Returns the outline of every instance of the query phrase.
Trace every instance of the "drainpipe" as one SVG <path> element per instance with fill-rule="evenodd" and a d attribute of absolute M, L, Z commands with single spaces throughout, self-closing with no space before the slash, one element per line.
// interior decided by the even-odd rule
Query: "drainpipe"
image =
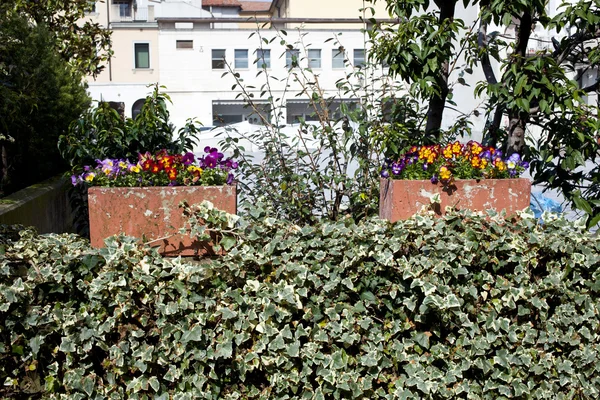
<path fill-rule="evenodd" d="M 106 1 L 107 9 L 107 29 L 110 29 L 110 1 Z M 112 81 L 112 62 L 110 58 L 109 58 L 108 62 L 109 80 L 111 83 Z"/>

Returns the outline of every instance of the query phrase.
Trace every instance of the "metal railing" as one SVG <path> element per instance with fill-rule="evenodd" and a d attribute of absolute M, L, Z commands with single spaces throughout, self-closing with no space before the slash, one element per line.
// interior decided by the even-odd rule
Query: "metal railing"
<path fill-rule="evenodd" d="M 110 22 L 149 22 L 149 7 L 133 7 L 132 4 L 113 4 L 111 7 L 111 11 Z"/>

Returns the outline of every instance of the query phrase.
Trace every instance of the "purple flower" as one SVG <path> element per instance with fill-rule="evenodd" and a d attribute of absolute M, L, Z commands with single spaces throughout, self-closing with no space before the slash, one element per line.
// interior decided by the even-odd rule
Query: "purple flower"
<path fill-rule="evenodd" d="M 483 159 L 492 160 L 492 155 L 490 151 L 488 150 L 487 150 L 483 152 L 480 157 Z"/>
<path fill-rule="evenodd" d="M 204 166 L 210 168 L 216 168 L 218 161 L 217 155 L 216 154 L 211 152 L 204 157 L 203 162 Z"/>
<path fill-rule="evenodd" d="M 389 171 L 387 169 L 383 169 L 385 170 L 382 170 L 381 175 L 382 178 L 389 178 Z"/>
<path fill-rule="evenodd" d="M 392 173 L 392 174 L 397 175 L 399 175 L 402 171 L 403 167 L 401 164 L 401 163 L 394 162 L 391 167 Z"/>
<path fill-rule="evenodd" d="M 231 185 L 233 183 L 234 179 L 234 177 L 232 173 L 229 173 L 227 177 L 226 184 Z"/>
<path fill-rule="evenodd" d="M 194 161 L 195 160 L 194 155 L 192 152 L 187 152 L 182 158 L 182 163 L 186 166 L 187 166 L 191 165 Z"/>
<path fill-rule="evenodd" d="M 427 171 L 428 167 L 428 164 L 426 163 L 424 163 L 422 167 L 423 171 Z"/>
<path fill-rule="evenodd" d="M 71 178 L 71 182 L 73 186 L 76 186 L 78 183 L 80 179 L 81 178 L 77 175 L 72 175 Z"/>
<path fill-rule="evenodd" d="M 517 153 L 513 153 L 508 159 L 508 161 L 511 161 L 515 163 L 519 163 L 521 159 L 520 155 Z"/>
<path fill-rule="evenodd" d="M 437 184 L 439 180 L 437 176 L 437 175 L 434 174 L 431 178 L 430 180 L 432 184 Z"/>
<path fill-rule="evenodd" d="M 521 161 L 521 165 L 524 169 L 528 169 L 529 167 L 529 163 L 525 161 L 523 161 L 522 163 Z"/>

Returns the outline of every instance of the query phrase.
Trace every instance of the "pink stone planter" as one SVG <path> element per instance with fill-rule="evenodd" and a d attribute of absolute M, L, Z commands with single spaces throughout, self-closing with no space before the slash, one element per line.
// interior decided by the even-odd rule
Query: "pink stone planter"
<path fill-rule="evenodd" d="M 236 213 L 237 203 L 236 186 L 219 186 L 136 187 L 132 188 L 92 187 L 88 190 L 90 233 L 91 246 L 96 247 L 103 247 L 105 238 L 122 233 L 131 236 L 142 238 L 152 246 L 160 247 L 159 251 L 166 256 L 188 256 L 213 254 L 210 243 L 201 242 L 176 233 L 184 224 L 183 210 L 179 206 L 180 202 L 187 201 L 190 205 L 207 200 L 213 203 L 215 207 L 232 214 Z"/>
<path fill-rule="evenodd" d="M 475 211 L 484 211 L 490 209 L 494 209 L 498 211 L 505 210 L 509 214 L 529 207 L 530 203 L 531 183 L 526 177 L 516 179 L 508 179 L 456 180 L 453 186 L 448 191 L 444 191 L 442 184 L 433 184 L 428 180 L 424 181 L 418 180 L 400 180 L 380 179 L 380 207 L 379 216 L 392 222 L 413 217 L 422 207 L 431 205 L 430 197 L 438 193 L 441 201 L 436 211 L 440 216 L 448 205 L 459 209 L 469 209 Z"/>

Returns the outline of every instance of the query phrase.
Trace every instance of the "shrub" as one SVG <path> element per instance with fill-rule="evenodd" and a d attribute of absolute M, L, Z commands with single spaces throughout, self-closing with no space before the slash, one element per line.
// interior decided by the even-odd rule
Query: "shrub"
<path fill-rule="evenodd" d="M 356 225 L 347 220 L 302 227 L 263 216 L 255 209 L 256 223 L 239 227 L 236 244 L 225 257 L 206 263 L 193 263 L 178 259 L 165 259 L 123 237 L 108 239 L 106 248 L 92 251 L 84 240 L 72 235 L 37 236 L 34 231 L 3 232 L 0 248 L 0 378 L 4 383 L 0 397 L 31 396 L 72 399 L 103 398 L 208 399 L 285 398 L 328 399 L 367 398 L 403 399 L 599 398 L 600 388 L 598 345 L 600 332 L 598 269 L 600 262 L 600 239 L 584 231 L 583 227 L 554 217 L 539 225 L 530 213 L 507 221 L 497 215 L 486 218 L 470 213 L 450 214 L 441 218 L 422 216 L 394 224 L 370 219 Z"/>

